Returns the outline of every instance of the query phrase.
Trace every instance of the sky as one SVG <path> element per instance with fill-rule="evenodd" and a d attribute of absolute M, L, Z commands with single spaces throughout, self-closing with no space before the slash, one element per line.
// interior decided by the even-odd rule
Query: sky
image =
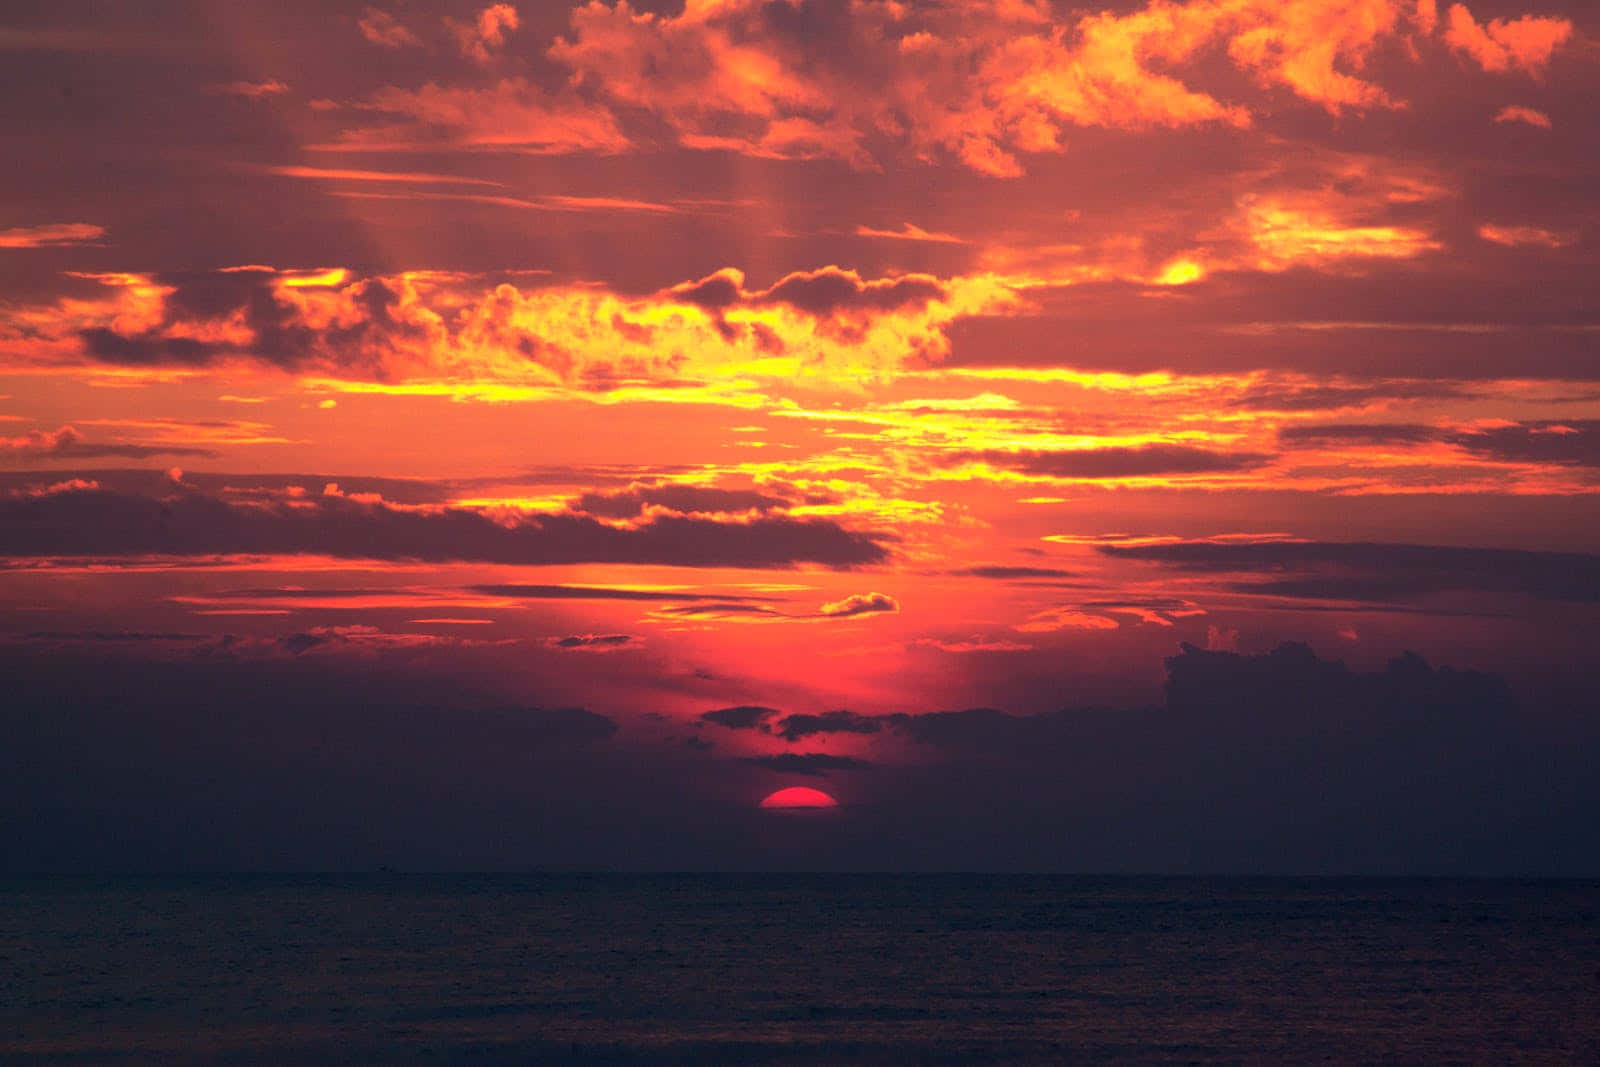
<path fill-rule="evenodd" d="M 1576 0 L 1151 0 L 1099 6 L 1037 0 L 683 0 L 663 3 L 10 3 L 0 27 L 0 575 L 0 674 L 6 677 L 2 869 L 877 869 L 1598 875 L 1600 595 L 1600 14 Z M 839 806 L 806 813 L 759 807 L 775 790 L 824 790 Z"/>

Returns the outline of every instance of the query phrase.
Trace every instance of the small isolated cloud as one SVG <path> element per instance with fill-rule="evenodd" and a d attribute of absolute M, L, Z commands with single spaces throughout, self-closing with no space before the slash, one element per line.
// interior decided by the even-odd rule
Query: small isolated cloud
<path fill-rule="evenodd" d="M 823 604 L 819 610 L 818 615 L 825 618 L 845 618 L 877 613 L 899 613 L 900 605 L 893 597 L 876 592 L 865 594 L 853 594 L 839 601 Z"/>
<path fill-rule="evenodd" d="M 64 223 L 0 230 L 0 248 L 11 248 L 16 249 L 67 246 L 99 242 L 107 233 L 102 226 L 84 223 Z"/>
<path fill-rule="evenodd" d="M 982 652 L 1020 652 L 1033 650 L 1034 646 L 1026 643 L 1006 640 L 987 639 L 978 636 L 965 640 L 945 640 L 930 638 L 924 638 L 911 642 L 910 648 L 928 648 L 949 653 L 960 654 Z"/>
<path fill-rule="evenodd" d="M 484 8 L 470 23 L 446 17 L 445 24 L 454 36 L 461 55 L 481 65 L 486 65 L 494 59 L 495 53 L 504 45 L 506 33 L 519 27 L 520 21 L 516 9 L 509 4 L 497 3 Z"/>
<path fill-rule="evenodd" d="M 290 91 L 289 85 L 279 79 L 270 79 L 261 82 L 238 81 L 214 84 L 207 87 L 206 92 L 213 95 L 228 95 L 254 99 L 260 99 L 284 94 Z"/>
<path fill-rule="evenodd" d="M 765 724 L 772 718 L 781 714 L 778 710 L 769 707 L 744 705 L 719 709 L 704 713 L 699 718 L 702 723 L 708 723 L 730 729 L 766 729 Z"/>
<path fill-rule="evenodd" d="M 1120 628 L 1116 620 L 1101 615 L 1091 614 L 1072 608 L 1059 608 L 1036 613 L 1025 622 L 1019 624 L 1014 628 L 1023 632 L 1051 632 L 1066 629 L 1111 630 Z"/>
<path fill-rule="evenodd" d="M 949 233 L 928 231 L 909 223 L 903 223 L 901 230 L 885 230 L 859 225 L 854 232 L 857 236 L 937 243 L 966 244 L 966 240 Z"/>
<path fill-rule="evenodd" d="M 784 753 L 776 755 L 745 758 L 745 762 L 779 772 L 819 777 L 825 777 L 830 771 L 871 769 L 875 764 L 858 758 L 820 753 Z"/>
<path fill-rule="evenodd" d="M 1501 108 L 1494 118 L 1496 123 L 1522 123 L 1547 130 L 1552 129 L 1552 123 L 1549 117 L 1544 113 L 1528 107 L 1511 105 Z"/>
<path fill-rule="evenodd" d="M 1555 50 L 1568 41 L 1573 33 L 1573 24 L 1567 19 L 1550 17 L 1524 16 L 1514 20 L 1492 19 L 1485 24 L 1479 25 L 1465 5 L 1456 3 L 1449 10 L 1445 41 L 1453 49 L 1473 59 L 1487 72 L 1505 72 L 1519 68 L 1530 75 L 1539 76 L 1548 64 Z"/>
<path fill-rule="evenodd" d="M 546 645 L 553 648 L 569 650 L 600 652 L 616 650 L 634 642 L 635 638 L 631 635 L 623 634 L 613 634 L 603 635 L 586 634 L 561 637 L 551 637 L 546 639 Z"/>
<path fill-rule="evenodd" d="M 419 47 L 422 43 L 417 36 L 387 12 L 376 8 L 368 7 L 357 21 L 357 25 L 363 37 L 370 43 L 387 48 Z"/>
<path fill-rule="evenodd" d="M 1506 226 L 1490 224 L 1485 224 L 1478 227 L 1478 235 L 1484 240 L 1507 247 L 1529 247 L 1560 248 L 1571 242 L 1571 237 L 1543 228 L 1528 226 Z"/>

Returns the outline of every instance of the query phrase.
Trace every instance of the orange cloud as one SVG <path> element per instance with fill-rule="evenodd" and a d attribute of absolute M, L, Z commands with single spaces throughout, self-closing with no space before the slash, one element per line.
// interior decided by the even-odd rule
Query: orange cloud
<path fill-rule="evenodd" d="M 536 154 L 589 152 L 614 153 L 630 147 L 611 110 L 569 94 L 552 95 L 523 77 L 509 77 L 485 87 L 445 87 L 430 82 L 415 90 L 385 86 L 357 107 L 362 110 L 393 116 L 397 121 L 348 129 L 334 142 L 307 146 L 319 150 L 401 151 L 428 148 L 496 149 Z"/>
<path fill-rule="evenodd" d="M 746 290 L 742 273 L 730 268 L 653 295 L 627 296 L 584 284 L 520 287 L 468 275 L 417 273 L 362 278 L 342 269 L 296 272 L 254 267 L 196 276 L 101 275 L 99 298 L 75 298 L 0 313 L 0 338 L 12 343 L 14 357 L 38 363 L 90 363 L 127 367 L 193 367 L 254 361 L 302 374 L 325 375 L 324 385 L 383 381 L 383 388 L 504 399 L 532 398 L 551 388 L 584 390 L 626 399 L 630 390 L 671 387 L 667 400 L 734 400 L 736 392 L 759 401 L 754 382 L 805 379 L 834 382 L 896 374 L 908 363 L 937 363 L 949 350 L 945 327 L 960 317 L 1009 306 L 1016 298 L 1000 280 L 986 276 L 941 278 L 917 274 L 868 279 L 836 267 L 786 275 L 765 289 Z"/>
<path fill-rule="evenodd" d="M 1223 101 L 1187 82 L 1188 71 L 1220 47 L 1232 65 L 1266 88 L 1282 88 L 1330 112 L 1405 105 L 1362 73 L 1372 55 L 1387 44 L 1405 43 L 1415 55 L 1417 29 L 1427 38 L 1439 23 L 1433 0 L 1155 0 L 1125 15 L 1106 11 L 1058 24 L 1048 7 L 1018 2 L 919 8 L 891 2 L 856 3 L 845 19 L 756 0 L 691 1 L 676 16 L 637 11 L 624 0 L 609 4 L 596 0 L 574 12 L 569 36 L 558 39 L 547 53 L 589 91 L 614 105 L 651 112 L 665 121 L 682 145 L 782 158 L 832 157 L 866 169 L 878 165 L 865 149 L 869 138 L 896 137 L 919 159 L 945 154 L 982 173 L 1006 177 L 1022 173 L 1021 154 L 1060 151 L 1069 126 L 1178 127 L 1214 123 L 1248 127 L 1254 119 L 1247 103 Z M 1538 69 L 1572 29 L 1566 20 L 1526 18 L 1479 28 L 1459 5 L 1452 9 L 1449 42 L 1493 63 Z"/>
<path fill-rule="evenodd" d="M 1522 106 L 1511 105 L 1502 108 L 1494 117 L 1494 121 L 1498 123 L 1506 123 L 1519 122 L 1548 130 L 1552 129 L 1552 123 L 1548 115 L 1536 110 Z"/>
<path fill-rule="evenodd" d="M 1555 50 L 1571 38 L 1574 28 L 1569 20 L 1560 18 L 1525 16 L 1514 20 L 1492 19 L 1485 25 L 1478 25 L 1465 5 L 1456 3 L 1449 10 L 1445 39 L 1451 48 L 1473 58 L 1486 72 L 1501 72 L 1519 68 L 1537 77 L 1549 63 Z"/>
<path fill-rule="evenodd" d="M 206 91 L 215 95 L 232 95 L 255 99 L 260 99 L 289 92 L 289 86 L 277 78 L 259 82 L 239 81 L 211 85 Z"/>
<path fill-rule="evenodd" d="M 357 21 L 357 25 L 364 38 L 371 43 L 388 48 L 417 47 L 421 45 L 420 39 L 410 30 L 396 20 L 393 15 L 376 8 L 368 7 Z"/>
<path fill-rule="evenodd" d="M 925 242 L 963 244 L 968 243 L 964 239 L 948 233 L 927 231 L 910 223 L 903 223 L 901 230 L 887 230 L 877 229 L 859 224 L 853 233 L 859 236 Z"/>
<path fill-rule="evenodd" d="M 261 172 L 280 176 L 320 180 L 411 183 L 424 184 L 460 184 L 498 187 L 503 183 L 454 175 L 426 172 L 397 172 L 342 168 L 324 168 L 294 165 L 251 167 Z"/>
<path fill-rule="evenodd" d="M 0 230 L 0 248 L 35 248 L 82 244 L 95 242 L 106 236 L 106 230 L 100 226 L 84 223 L 66 223 Z"/>
<path fill-rule="evenodd" d="M 486 65 L 494 60 L 494 54 L 504 43 L 506 33 L 519 27 L 520 21 L 516 9 L 508 3 L 496 3 L 482 9 L 474 20 L 466 23 L 446 17 L 445 24 L 452 34 L 462 55 L 481 65 Z"/>
<path fill-rule="evenodd" d="M 1483 224 L 1478 227 L 1478 235 L 1487 241 L 1509 247 L 1533 247 L 1560 248 L 1571 242 L 1572 237 L 1541 228 L 1528 226 L 1505 226 L 1490 224 Z"/>

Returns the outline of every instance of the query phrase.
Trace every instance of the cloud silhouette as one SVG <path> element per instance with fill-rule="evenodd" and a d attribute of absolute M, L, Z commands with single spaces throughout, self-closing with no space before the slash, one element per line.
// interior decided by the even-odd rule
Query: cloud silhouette
<path fill-rule="evenodd" d="M 1578 553 L 1365 542 L 1270 541 L 1266 542 L 1185 541 L 1150 545 L 1099 545 L 1096 550 L 1108 556 L 1161 563 L 1185 571 L 1274 575 L 1231 583 L 1231 588 L 1243 592 L 1318 599 L 1364 599 L 1380 601 L 1405 599 L 1433 592 L 1454 590 L 1525 595 L 1540 600 L 1585 603 L 1600 602 L 1600 556 Z"/>
<path fill-rule="evenodd" d="M 766 707 L 745 705 L 719 709 L 704 713 L 699 716 L 700 721 L 736 730 L 755 729 L 765 729 L 765 724 L 772 718 L 781 714 L 778 710 Z"/>
<path fill-rule="evenodd" d="M 888 554 L 875 535 L 849 531 L 831 521 L 774 516 L 734 522 L 668 514 L 627 530 L 576 515 L 529 515 L 507 526 L 480 512 L 456 508 L 416 511 L 329 494 L 242 506 L 197 492 L 182 492 L 162 498 L 86 489 L 39 497 L 0 500 L 0 554 L 11 556 L 107 555 L 322 554 L 351 558 L 466 560 L 499 563 L 619 562 L 728 567 L 782 567 L 805 561 L 843 568 L 884 561 Z"/>

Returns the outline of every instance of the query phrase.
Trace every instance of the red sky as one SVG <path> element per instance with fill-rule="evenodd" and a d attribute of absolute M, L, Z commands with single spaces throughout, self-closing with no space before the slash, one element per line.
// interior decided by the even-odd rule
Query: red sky
<path fill-rule="evenodd" d="M 1185 0 L 1119 3 L 690 0 L 685 4 L 247 3 L 31 6 L 0 18 L 0 129 L 11 163 L 0 171 L 0 598 L 6 656 L 45 678 L 124 669 L 163 689 L 257 680 L 255 692 L 444 690 L 465 707 L 581 708 L 613 728 L 578 740 L 609 775 L 660 774 L 663 790 L 742 810 L 777 787 L 820 784 L 862 810 L 914 811 L 942 773 L 1000 781 L 1019 767 L 973 743 L 945 753 L 918 724 L 931 713 L 1000 708 L 1008 721 L 1076 708 L 1170 705 L 1164 661 L 1188 644 L 1253 662 L 1288 641 L 1365 677 L 1404 652 L 1509 680 L 1520 725 L 1556 751 L 1592 734 L 1588 708 L 1600 574 L 1600 318 L 1596 303 L 1600 21 L 1587 5 L 1379 0 Z M 44 819 L 37 862 L 123 862 Z M 1072 865 L 1024 835 L 996 864 Z M 475 860 L 514 867 L 543 860 L 532 838 Z M 271 790 L 310 788 L 319 772 L 288 756 Z M 169 826 L 173 863 L 225 861 Z M 627 865 L 637 843 L 613 825 L 596 861 Z M 69 730 L 41 743 L 66 766 L 90 739 Z M 40 779 L 39 811 L 72 808 L 71 789 Z M 954 830 L 918 864 L 962 865 Z M 797 734 L 783 716 L 858 715 Z M 734 727 L 704 715 L 737 708 L 771 709 Z M 162 752 L 200 744 L 184 719 Z M 1152 845 L 1147 866 L 1197 864 Z"/>

